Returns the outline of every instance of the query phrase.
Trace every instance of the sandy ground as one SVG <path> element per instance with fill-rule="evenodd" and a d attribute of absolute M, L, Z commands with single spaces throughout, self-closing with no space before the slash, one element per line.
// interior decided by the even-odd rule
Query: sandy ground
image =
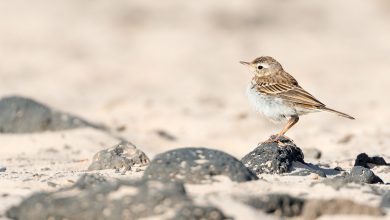
<path fill-rule="evenodd" d="M 261 55 L 270 55 L 278 59 L 287 71 L 297 78 L 300 84 L 328 106 L 355 116 L 358 120 L 350 121 L 325 112 L 305 116 L 288 134 L 302 149 L 316 148 L 322 151 L 323 156 L 320 160 L 306 159 L 313 163 L 323 163 L 350 169 L 356 155 L 363 152 L 390 160 L 390 100 L 387 96 L 390 83 L 390 5 L 386 0 L 364 1 L 319 1 L 223 1 L 194 1 L 188 2 L 173 0 L 161 2 L 151 1 L 81 1 L 17 0 L 0 2 L 0 96 L 16 94 L 33 98 L 57 109 L 75 114 L 94 122 L 103 123 L 114 129 L 125 127 L 119 134 L 133 142 L 151 158 L 157 154 L 177 147 L 200 146 L 218 149 L 240 158 L 281 128 L 263 118 L 252 109 L 243 93 L 252 75 L 239 64 L 238 60 L 250 60 Z M 18 203 L 29 194 L 41 190 L 53 190 L 70 184 L 85 172 L 94 154 L 101 149 L 114 145 L 117 140 L 102 132 L 90 129 L 30 134 L 0 134 L 0 165 L 6 166 L 6 172 L 0 174 L 0 216 L 10 206 Z M 322 184 L 310 186 L 314 179 L 271 175 L 262 177 L 267 180 L 241 184 L 224 181 L 211 186 L 188 186 L 188 191 L 202 202 L 206 198 L 201 193 L 212 194 L 207 202 L 220 206 L 226 213 L 239 219 L 253 219 L 263 214 L 231 199 L 222 189 L 234 194 L 247 193 L 286 192 L 290 194 L 310 198 L 349 198 L 372 205 L 378 205 L 380 197 L 365 192 L 365 188 L 335 190 Z M 387 183 L 390 176 L 385 168 L 374 168 L 375 172 Z M 170 140 L 159 135 L 160 130 L 173 136 L 176 140 Z M 347 136 L 351 136 L 350 141 L 340 141 Z M 119 175 L 108 171 L 107 175 Z"/>

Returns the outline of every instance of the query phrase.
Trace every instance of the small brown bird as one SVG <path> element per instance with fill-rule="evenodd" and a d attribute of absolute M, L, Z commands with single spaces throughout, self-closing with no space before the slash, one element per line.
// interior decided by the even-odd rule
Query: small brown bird
<path fill-rule="evenodd" d="M 280 63 L 273 58 L 268 56 L 264 56 L 257 58 L 251 62 L 240 61 L 240 63 L 249 67 L 254 75 L 247 89 L 247 93 L 250 100 L 257 110 L 273 121 L 280 122 L 286 119 L 288 119 L 286 126 L 280 131 L 276 137 L 277 138 L 284 135 L 292 126 L 298 122 L 300 114 L 302 115 L 313 112 L 324 111 L 335 113 L 340 116 L 352 119 L 354 118 L 344 113 L 328 108 L 313 96 L 302 88 L 298 83 L 297 80 L 284 70 Z"/>

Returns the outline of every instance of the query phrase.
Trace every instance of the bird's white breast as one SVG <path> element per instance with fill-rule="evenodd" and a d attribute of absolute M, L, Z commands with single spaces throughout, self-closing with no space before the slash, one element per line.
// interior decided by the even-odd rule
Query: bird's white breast
<path fill-rule="evenodd" d="M 297 114 L 295 109 L 284 103 L 282 99 L 275 97 L 259 93 L 255 88 L 252 88 L 252 84 L 250 84 L 247 88 L 247 95 L 251 103 L 252 103 L 256 110 L 260 112 L 267 117 L 273 121 L 280 121 L 284 120 L 289 117 Z"/>

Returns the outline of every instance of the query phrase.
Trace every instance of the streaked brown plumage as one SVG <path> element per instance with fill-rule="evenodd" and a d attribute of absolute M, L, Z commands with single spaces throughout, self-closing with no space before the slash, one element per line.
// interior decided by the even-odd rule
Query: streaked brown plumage
<path fill-rule="evenodd" d="M 326 111 L 331 112 L 343 117 L 354 119 L 354 118 L 344 113 L 328 108 L 321 102 L 312 95 L 303 89 L 298 83 L 296 79 L 286 72 L 284 70 L 280 63 L 273 58 L 268 56 L 263 56 L 255 59 L 251 62 L 246 62 L 242 61 L 239 63 L 249 66 L 254 75 L 248 90 L 248 92 L 257 109 L 270 118 L 279 121 L 285 118 L 289 120 L 286 126 L 278 135 L 279 136 L 283 135 L 299 120 L 299 116 L 307 113 L 319 111 Z"/>

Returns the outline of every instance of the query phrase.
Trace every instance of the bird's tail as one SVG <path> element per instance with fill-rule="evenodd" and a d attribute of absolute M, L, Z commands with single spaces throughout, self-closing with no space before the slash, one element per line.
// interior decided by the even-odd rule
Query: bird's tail
<path fill-rule="evenodd" d="M 325 107 L 324 107 L 320 110 L 323 110 L 329 112 L 334 113 L 340 116 L 354 120 L 355 118 L 349 115 L 335 110 Z"/>

